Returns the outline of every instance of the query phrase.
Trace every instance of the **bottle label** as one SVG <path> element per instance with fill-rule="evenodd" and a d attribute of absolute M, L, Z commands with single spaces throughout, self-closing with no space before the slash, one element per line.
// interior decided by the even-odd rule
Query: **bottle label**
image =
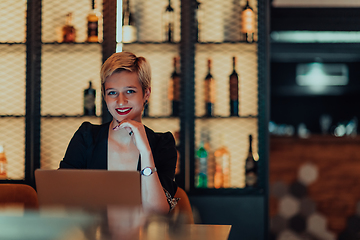
<path fill-rule="evenodd" d="M 250 172 L 246 174 L 246 179 L 245 177 L 246 185 L 249 186 L 255 186 L 255 185 L 257 182 L 257 176 L 254 172 Z"/>
<path fill-rule="evenodd" d="M 88 21 L 88 37 L 98 37 L 98 22 L 96 21 L 92 22 L 94 21 Z"/>
<path fill-rule="evenodd" d="M 238 91 L 239 91 L 238 84 L 238 78 L 235 76 L 231 76 L 230 79 L 230 99 L 236 101 L 234 100 L 238 100 L 239 96 Z"/>
<path fill-rule="evenodd" d="M 255 165 L 254 162 L 253 160 L 252 162 L 252 159 L 248 161 L 246 161 L 246 169 L 248 170 L 253 169 Z"/>
<path fill-rule="evenodd" d="M 7 178 L 6 163 L 5 161 L 0 161 L 0 179 L 5 179 Z"/>
<path fill-rule="evenodd" d="M 94 109 L 95 105 L 95 96 L 90 94 L 89 94 L 85 96 L 84 99 L 84 108 L 90 111 L 92 111 Z"/>
<path fill-rule="evenodd" d="M 252 10 L 251 9 L 247 9 L 243 11 L 241 15 L 242 21 L 242 27 L 241 29 L 242 33 L 253 33 L 254 31 L 254 25 L 255 27 L 254 20 L 254 14 Z"/>
<path fill-rule="evenodd" d="M 205 102 L 208 103 L 215 103 L 215 83 L 214 79 L 210 78 L 211 79 L 205 79 Z"/>

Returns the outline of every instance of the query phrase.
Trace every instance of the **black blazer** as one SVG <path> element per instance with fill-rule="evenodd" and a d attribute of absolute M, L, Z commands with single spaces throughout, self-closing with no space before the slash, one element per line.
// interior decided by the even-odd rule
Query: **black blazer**
<path fill-rule="evenodd" d="M 101 125 L 94 125 L 88 122 L 84 122 L 75 133 L 69 144 L 64 157 L 60 164 L 59 168 L 90 169 L 107 169 L 108 135 L 109 127 L 110 123 L 106 123 Z M 149 143 L 153 156 L 159 179 L 164 189 L 166 189 L 173 198 L 177 188 L 174 179 L 177 156 L 174 137 L 170 132 L 162 133 L 156 133 L 145 126 L 145 129 Z"/>

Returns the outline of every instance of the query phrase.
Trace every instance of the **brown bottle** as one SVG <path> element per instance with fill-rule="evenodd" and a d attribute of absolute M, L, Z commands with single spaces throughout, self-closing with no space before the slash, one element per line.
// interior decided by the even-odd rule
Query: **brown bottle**
<path fill-rule="evenodd" d="M 92 2 L 92 11 L 88 14 L 87 19 L 87 29 L 88 27 L 87 36 L 87 42 L 99 42 L 98 33 L 98 26 L 99 16 L 98 18 L 95 8 L 95 4 L 93 0 Z"/>
<path fill-rule="evenodd" d="M 66 23 L 63 27 L 62 29 L 63 37 L 62 42 L 65 43 L 71 43 L 75 42 L 76 32 L 76 31 L 73 25 L 72 24 L 72 13 L 68 13 L 66 16 Z"/>
<path fill-rule="evenodd" d="M 256 162 L 253 156 L 252 145 L 252 135 L 249 135 L 249 149 L 248 156 L 245 163 L 245 179 L 246 187 L 255 187 L 257 186 L 258 178 L 258 171 L 257 160 Z"/>

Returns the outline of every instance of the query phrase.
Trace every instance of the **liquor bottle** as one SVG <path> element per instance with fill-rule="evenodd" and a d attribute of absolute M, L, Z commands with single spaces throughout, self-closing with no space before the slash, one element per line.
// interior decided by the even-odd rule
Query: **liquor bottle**
<path fill-rule="evenodd" d="M 92 0 L 92 11 L 88 14 L 87 19 L 87 27 L 88 31 L 87 32 L 87 42 L 99 42 L 98 31 L 98 23 L 99 19 L 95 6 L 95 0 Z"/>
<path fill-rule="evenodd" d="M 4 147 L 3 145 L 0 145 L 0 179 L 6 179 L 7 177 L 7 159 L 5 154 Z"/>
<path fill-rule="evenodd" d="M 195 18 L 194 22 L 195 26 L 195 42 L 199 42 L 201 41 L 200 34 L 201 21 L 200 18 L 200 5 L 201 3 L 199 1 L 195 0 Z"/>
<path fill-rule="evenodd" d="M 137 31 L 135 22 L 133 14 L 131 13 L 130 6 L 130 0 L 127 0 L 124 8 L 123 15 L 122 37 L 122 42 L 124 43 L 128 43 L 135 42 L 137 39 Z"/>
<path fill-rule="evenodd" d="M 255 19 L 254 12 L 252 8 L 251 8 L 249 4 L 249 0 L 247 0 L 247 4 L 246 5 L 242 11 L 241 16 L 241 33 L 246 42 L 250 43 L 254 41 L 254 37 Z"/>
<path fill-rule="evenodd" d="M 208 117 L 212 117 L 214 113 L 213 111 L 214 107 L 215 99 L 215 81 L 211 73 L 211 61 L 212 60 L 208 59 L 208 72 L 205 78 L 205 88 L 204 86 L 205 94 L 204 92 L 205 98 L 205 116 Z"/>
<path fill-rule="evenodd" d="M 233 71 L 229 77 L 229 81 L 230 91 L 229 89 L 230 95 L 230 116 L 239 116 L 239 82 L 238 75 L 235 68 L 236 64 L 236 57 L 233 57 Z"/>
<path fill-rule="evenodd" d="M 204 141 L 202 138 L 200 145 L 200 146 L 196 152 L 197 169 L 197 173 L 195 176 L 195 186 L 198 188 L 207 188 L 207 171 L 208 157 L 208 153 L 204 146 Z"/>
<path fill-rule="evenodd" d="M 248 156 L 245 163 L 245 181 L 246 187 L 254 187 L 257 185 L 258 177 L 258 168 L 257 163 L 254 158 L 253 156 L 252 145 L 252 135 L 249 135 L 249 149 Z"/>
<path fill-rule="evenodd" d="M 220 148 L 217 149 L 214 154 L 215 158 L 215 166 L 214 183 L 214 187 L 217 188 L 229 188 L 230 186 L 230 154 L 226 146 L 224 146 L 223 141 L 223 136 L 221 136 L 221 144 Z"/>
<path fill-rule="evenodd" d="M 173 37 L 174 33 L 174 10 L 171 5 L 171 0 L 168 0 L 168 4 L 165 9 L 165 11 L 163 15 L 164 32 L 164 42 L 172 42 L 174 41 Z"/>
<path fill-rule="evenodd" d="M 179 117 L 180 94 L 180 75 L 178 71 L 178 61 L 176 57 L 173 60 L 173 65 L 174 69 L 171 75 L 171 77 L 169 83 L 168 93 L 168 97 L 172 104 L 172 112 L 171 116 L 177 117 L 178 115 Z"/>
<path fill-rule="evenodd" d="M 96 90 L 92 88 L 92 83 L 93 82 L 89 81 L 89 86 L 88 88 L 84 90 L 84 115 L 89 116 L 95 116 L 96 114 L 96 107 L 95 102 L 96 94 Z"/>
<path fill-rule="evenodd" d="M 75 42 L 76 32 L 76 31 L 73 25 L 72 24 L 72 14 L 71 12 L 66 15 L 66 24 L 63 26 L 62 31 L 63 34 L 62 35 L 63 37 L 62 42 L 66 43 L 70 43 Z"/>

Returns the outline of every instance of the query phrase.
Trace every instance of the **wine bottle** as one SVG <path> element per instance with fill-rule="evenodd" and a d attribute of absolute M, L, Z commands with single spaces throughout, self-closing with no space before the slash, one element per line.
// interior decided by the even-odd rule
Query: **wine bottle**
<path fill-rule="evenodd" d="M 255 19 L 254 12 L 252 8 L 251 8 L 249 4 L 249 0 L 247 0 L 246 6 L 243 9 L 241 15 L 241 31 L 243 38 L 246 42 L 250 43 L 254 41 L 254 37 Z"/>
<path fill-rule="evenodd" d="M 230 154 L 227 148 L 223 143 L 223 136 L 220 137 L 221 141 L 221 146 L 216 150 L 214 154 L 215 158 L 215 166 L 214 183 L 214 187 L 217 188 L 229 188 L 230 186 Z"/>
<path fill-rule="evenodd" d="M 163 21 L 165 33 L 164 36 L 165 37 L 164 41 L 167 42 L 172 42 L 174 41 L 173 37 L 174 33 L 174 10 L 171 5 L 171 0 L 168 0 L 168 4 L 165 9 L 165 11 L 163 15 Z"/>
<path fill-rule="evenodd" d="M 63 37 L 62 42 L 66 43 L 70 43 L 75 42 L 76 35 L 76 31 L 73 25 L 72 24 L 72 14 L 71 12 L 66 15 L 66 24 L 63 26 L 62 31 L 63 34 L 62 35 Z"/>
<path fill-rule="evenodd" d="M 137 39 L 137 31 L 134 17 L 130 9 L 130 0 L 127 0 L 124 8 L 123 15 L 122 37 L 122 42 L 124 43 L 128 43 L 135 42 Z"/>
<path fill-rule="evenodd" d="M 194 21 L 195 27 L 195 42 L 199 42 L 201 41 L 200 34 L 201 21 L 200 18 L 200 5 L 201 3 L 199 1 L 195 0 L 195 17 Z"/>
<path fill-rule="evenodd" d="M 233 71 L 229 77 L 230 95 L 230 116 L 239 116 L 239 82 L 238 75 L 235 68 L 236 64 L 236 57 L 233 57 Z"/>
<path fill-rule="evenodd" d="M 96 94 L 96 90 L 92 88 L 92 83 L 93 82 L 89 81 L 89 86 L 88 88 L 84 90 L 84 115 L 87 116 L 95 116 L 96 114 L 96 107 L 95 102 Z"/>
<path fill-rule="evenodd" d="M 7 177 L 7 159 L 5 154 L 4 147 L 3 145 L 0 145 L 0 179 L 6 179 Z"/>
<path fill-rule="evenodd" d="M 178 71 L 178 61 L 176 57 L 173 60 L 173 65 L 174 69 L 171 75 L 170 81 L 169 82 L 168 97 L 172 104 L 172 112 L 171 116 L 177 117 L 178 116 L 179 116 L 180 96 L 180 75 Z"/>
<path fill-rule="evenodd" d="M 212 117 L 214 113 L 213 111 L 214 107 L 215 99 L 215 81 L 211 73 L 211 61 L 212 60 L 208 59 L 208 72 L 205 78 L 205 88 L 204 86 L 205 94 L 204 92 L 205 98 L 205 116 L 208 117 Z"/>
<path fill-rule="evenodd" d="M 95 8 L 95 0 L 92 0 L 92 11 L 88 14 L 87 19 L 87 30 L 88 28 L 87 35 L 87 42 L 99 42 L 98 33 L 98 24 L 99 18 L 97 14 L 97 12 Z"/>
<path fill-rule="evenodd" d="M 257 186 L 258 176 L 258 171 L 257 160 L 256 162 L 253 156 L 252 145 L 252 135 L 249 135 L 249 149 L 248 156 L 245 163 L 245 181 L 246 187 L 255 187 Z"/>
<path fill-rule="evenodd" d="M 200 145 L 200 146 L 196 152 L 196 159 L 198 168 L 197 169 L 197 173 L 195 176 L 195 186 L 198 188 L 207 188 L 207 169 L 208 157 L 208 153 L 204 146 L 204 141 L 202 138 Z"/>

